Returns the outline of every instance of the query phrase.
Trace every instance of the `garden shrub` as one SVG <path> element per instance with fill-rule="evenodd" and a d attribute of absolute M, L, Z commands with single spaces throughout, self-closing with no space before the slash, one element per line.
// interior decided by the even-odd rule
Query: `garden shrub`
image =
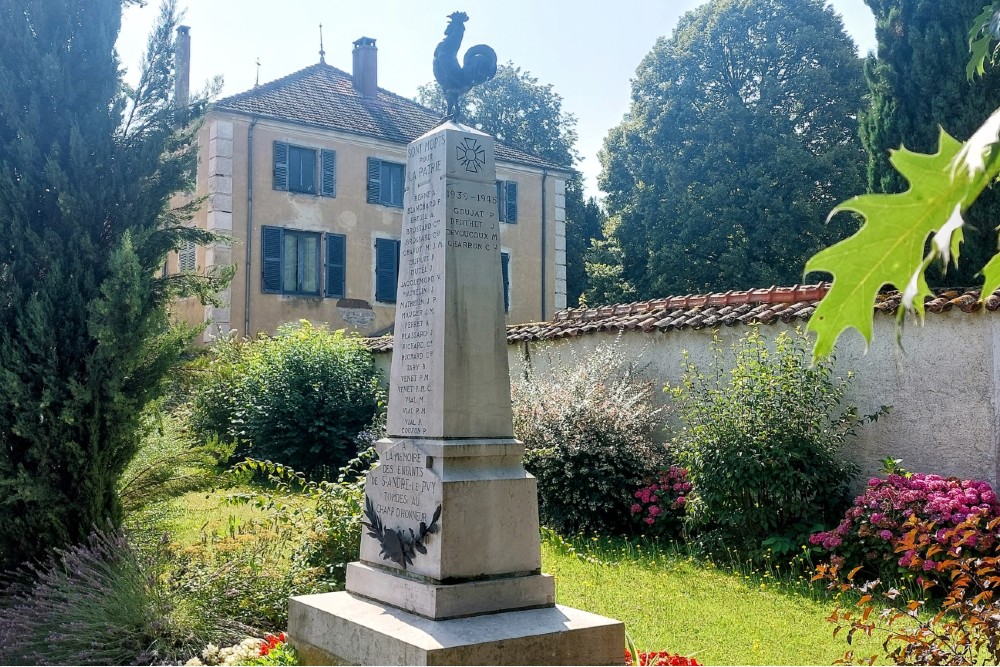
<path fill-rule="evenodd" d="M 272 489 L 265 489 L 257 494 L 237 494 L 230 497 L 230 502 L 237 504 L 251 503 L 269 513 L 273 524 L 288 530 L 294 537 L 295 546 L 290 559 L 298 578 L 314 580 L 327 588 L 339 588 L 344 584 L 347 563 L 356 560 L 360 551 L 361 523 L 365 497 L 365 475 L 377 460 L 374 448 L 369 448 L 341 468 L 336 481 L 312 481 L 288 467 L 249 459 L 233 467 L 234 475 L 266 476 Z M 309 499 L 309 504 L 305 506 L 286 500 L 294 495 Z"/>
<path fill-rule="evenodd" d="M 542 522 L 561 532 L 626 532 L 630 524 L 629 515 L 634 489 L 665 464 L 663 450 L 649 439 L 660 412 L 652 403 L 653 385 L 635 366 L 627 361 L 617 342 L 613 344 L 602 344 L 581 359 L 557 359 L 548 366 L 553 369 L 550 374 L 537 373 L 529 364 L 512 384 L 515 435 L 526 444 L 524 467 L 538 479 L 539 511 Z"/>
<path fill-rule="evenodd" d="M 799 548 L 817 525 L 829 525 L 847 506 L 849 486 L 856 467 L 843 459 L 842 447 L 860 423 L 854 407 L 842 405 L 849 379 L 832 379 L 832 362 L 828 360 L 811 365 L 804 334 L 781 332 L 771 346 L 756 328 L 734 344 L 728 356 L 716 338 L 711 368 L 704 372 L 686 358 L 681 384 L 670 388 L 682 424 L 671 441 L 687 471 L 694 491 L 686 497 L 687 519 L 692 530 L 701 532 L 700 541 L 706 547 L 747 548 L 749 555 L 766 547 L 784 553 Z"/>
<path fill-rule="evenodd" d="M 211 541 L 204 545 L 197 545 L 175 550 L 167 579 L 168 584 L 179 596 L 192 601 L 201 609 L 210 609 L 235 621 L 251 632 L 257 633 L 286 626 L 288 598 L 292 595 L 319 592 L 312 579 L 295 577 L 288 563 L 288 542 L 293 537 L 288 530 L 276 532 L 260 524 L 250 524 L 241 528 L 238 534 Z"/>
<path fill-rule="evenodd" d="M 0 589 L 0 644 L 4 647 L 3 662 L 10 664 L 68 664 L 91 665 L 162 664 L 184 659 L 209 642 L 233 641 L 242 634 L 240 628 L 211 608 L 198 608 L 172 593 L 161 579 L 165 564 L 161 559 L 139 553 L 121 532 L 108 533 L 94 532 L 84 544 L 57 550 L 42 564 L 28 566 Z"/>
<path fill-rule="evenodd" d="M 312 475 L 339 468 L 356 455 L 359 449 L 357 440 L 371 424 L 384 402 L 376 370 L 370 353 L 357 338 L 303 322 L 282 326 L 275 337 L 263 335 L 251 340 L 221 339 L 213 349 L 214 359 L 207 365 L 206 378 L 195 395 L 192 424 L 196 432 L 204 439 L 215 437 L 237 445 L 237 454 L 278 462 Z"/>
<path fill-rule="evenodd" d="M 919 574 L 924 581 L 940 583 L 946 589 L 949 582 L 939 580 L 937 565 L 950 549 L 960 547 L 967 557 L 997 554 L 999 536 L 985 527 L 1000 515 L 1000 500 L 988 482 L 916 473 L 905 473 L 870 479 L 864 492 L 858 496 L 837 527 L 832 530 L 811 535 L 810 542 L 828 559 L 838 565 L 849 568 L 862 567 L 868 575 L 894 579 L 908 572 Z M 906 536 L 916 535 L 907 548 L 900 550 Z"/>
<path fill-rule="evenodd" d="M 835 563 L 820 565 L 814 578 L 828 581 L 830 589 L 842 593 L 853 592 L 857 597 L 856 609 L 836 609 L 828 620 L 836 624 L 835 634 L 843 630 L 849 644 L 856 633 L 883 637 L 884 660 L 899 665 L 1000 665 L 1000 599 L 997 595 L 1000 584 L 1000 556 L 996 547 L 1000 518 L 986 521 L 981 512 L 972 512 L 957 524 L 944 527 L 936 521 L 911 515 L 905 523 L 895 551 L 900 554 L 915 553 L 910 559 L 923 573 L 925 589 L 940 583 L 946 592 L 939 604 L 929 610 L 926 599 L 909 599 L 887 581 L 867 579 L 859 566 L 845 574 L 844 566 Z M 859 656 L 849 649 L 842 662 L 873 664 L 880 656 Z M 977 555 L 981 536 L 990 536 L 993 545 L 989 555 Z"/>

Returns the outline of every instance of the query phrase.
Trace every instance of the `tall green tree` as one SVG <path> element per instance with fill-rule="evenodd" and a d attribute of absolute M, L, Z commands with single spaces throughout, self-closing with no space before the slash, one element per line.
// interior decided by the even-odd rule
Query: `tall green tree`
<path fill-rule="evenodd" d="M 868 191 L 880 193 L 900 193 L 907 189 L 907 183 L 889 163 L 890 150 L 903 146 L 912 151 L 931 154 L 937 150 L 940 127 L 959 140 L 967 139 L 1000 104 L 1000 70 L 992 68 L 984 73 L 983 80 L 974 84 L 967 80 L 965 66 L 969 58 L 968 34 L 970 26 L 983 8 L 983 0 L 864 0 L 875 15 L 878 53 L 867 58 L 864 69 L 872 106 L 861 115 L 861 138 L 867 154 Z M 942 276 L 939 271 L 931 271 L 931 283 L 967 286 L 977 283 L 974 275 L 997 250 L 997 235 L 995 229 L 1000 222 L 1000 190 L 986 191 L 967 213 L 962 262 Z"/>
<path fill-rule="evenodd" d="M 611 130 L 602 153 L 601 187 L 607 194 L 608 214 L 622 218 L 615 232 L 624 256 L 623 276 L 645 298 L 670 294 L 735 289 L 800 282 L 806 257 L 854 229 L 849 219 L 824 222 L 830 206 L 863 185 L 863 153 L 857 134 L 857 117 L 864 89 L 861 63 L 839 17 L 820 0 L 712 0 L 682 17 L 671 38 L 660 38 L 636 71 L 630 110 L 621 125 Z"/>
<path fill-rule="evenodd" d="M 587 288 L 580 300 L 588 306 L 596 306 L 626 303 L 636 300 L 636 290 L 624 276 L 624 256 L 616 234 L 617 227 L 620 223 L 620 217 L 611 217 L 605 221 L 602 238 L 594 238 L 590 248 L 585 252 L 585 269 L 587 277 Z"/>
<path fill-rule="evenodd" d="M 508 144 L 570 169 L 579 161 L 575 116 L 562 110 L 562 98 L 553 89 L 552 84 L 541 84 L 536 77 L 509 62 L 499 66 L 494 79 L 472 89 L 461 102 L 460 121 L 483 131 Z M 567 295 L 568 306 L 575 306 L 586 287 L 584 255 L 594 237 L 599 238 L 604 215 L 596 199 L 585 200 L 581 176 L 576 174 L 566 183 Z M 432 82 L 418 88 L 417 101 L 430 108 L 444 111 L 446 104 L 438 83 Z"/>
<path fill-rule="evenodd" d="M 596 244 L 604 242 L 604 228 L 606 217 L 601 206 L 594 197 L 584 198 L 582 191 L 582 180 L 578 175 L 566 183 L 566 218 L 567 306 L 572 308 L 579 305 L 583 296 L 590 288 L 589 276 L 586 266 L 588 255 Z"/>
<path fill-rule="evenodd" d="M 178 294 L 205 293 L 221 285 L 191 276 L 163 278 L 161 268 L 168 252 L 187 240 L 204 243 L 213 237 L 184 226 L 198 201 L 171 211 L 169 198 L 193 185 L 195 107 L 174 107 L 173 92 L 173 35 L 177 20 L 174 1 L 165 2 L 150 42 L 139 85 L 126 88 L 115 49 L 122 13 L 122 0 L 5 0 L 0 6 L 4 37 L 0 42 L 0 514 L 0 569 L 42 556 L 49 548 L 79 541 L 96 526 L 114 525 L 122 519 L 115 483 L 138 447 L 138 416 L 194 332 L 170 324 L 166 305 Z"/>

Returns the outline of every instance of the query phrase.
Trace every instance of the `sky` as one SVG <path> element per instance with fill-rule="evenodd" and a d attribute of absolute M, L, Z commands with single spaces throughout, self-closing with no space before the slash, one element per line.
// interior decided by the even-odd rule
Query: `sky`
<path fill-rule="evenodd" d="M 350 73 L 352 42 L 363 36 L 377 39 L 379 86 L 413 99 L 419 86 L 434 80 L 431 68 L 433 49 L 443 36 L 448 14 L 461 10 L 469 15 L 462 51 L 474 44 L 485 43 L 495 48 L 500 62 L 511 61 L 563 97 L 563 110 L 577 116 L 578 149 L 583 159 L 577 166 L 584 175 L 587 195 L 598 196 L 597 177 L 601 169 L 597 155 L 610 128 L 618 125 L 629 108 L 632 78 L 638 65 L 660 36 L 669 37 L 681 16 L 705 0 L 471 0 L 284 0 L 280 2 L 257 0 L 179 0 L 191 35 L 191 88 L 198 91 L 217 74 L 224 78 L 223 96 L 253 88 L 258 69 L 261 84 L 319 62 L 321 22 L 326 62 Z M 137 76 L 142 52 L 158 10 L 158 0 L 148 0 L 145 7 L 130 7 L 125 13 L 117 49 L 132 81 Z M 863 54 L 875 49 L 874 18 L 862 0 L 828 0 Z"/>

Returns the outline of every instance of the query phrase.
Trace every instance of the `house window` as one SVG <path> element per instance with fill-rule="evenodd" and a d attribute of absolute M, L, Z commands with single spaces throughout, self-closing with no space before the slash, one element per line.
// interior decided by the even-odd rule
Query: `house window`
<path fill-rule="evenodd" d="M 515 181 L 504 181 L 498 180 L 496 183 L 499 214 L 499 221 L 511 224 L 516 224 L 518 217 L 518 183 Z"/>
<path fill-rule="evenodd" d="M 398 278 L 399 263 L 400 241 L 395 239 L 375 238 L 375 301 L 385 303 L 395 303 Z"/>
<path fill-rule="evenodd" d="M 273 142 L 273 189 L 308 194 L 317 194 L 317 185 L 320 196 L 336 197 L 336 152 L 331 150 L 319 150 L 292 145 L 285 142 Z M 317 167 L 319 171 L 319 178 L 317 184 Z"/>
<path fill-rule="evenodd" d="M 264 226 L 262 230 L 262 291 L 269 293 L 294 294 L 313 296 L 320 296 L 320 233 L 291 230 L 279 227 Z"/>
<path fill-rule="evenodd" d="M 316 150 L 294 146 L 288 146 L 288 191 L 312 194 L 316 192 L 315 183 Z"/>
<path fill-rule="evenodd" d="M 502 284 L 504 303 L 504 312 L 508 313 L 510 309 L 510 253 L 506 252 L 501 252 L 501 266 Z"/>
<path fill-rule="evenodd" d="M 403 196 L 405 165 L 374 158 L 368 158 L 368 179 L 367 202 L 373 204 L 378 204 L 395 207 L 403 207 Z"/>

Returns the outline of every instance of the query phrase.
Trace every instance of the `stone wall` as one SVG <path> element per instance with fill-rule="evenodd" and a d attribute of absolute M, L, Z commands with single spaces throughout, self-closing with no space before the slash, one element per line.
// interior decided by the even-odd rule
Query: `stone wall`
<path fill-rule="evenodd" d="M 847 400 L 857 406 L 860 414 L 870 414 L 883 405 L 892 406 L 892 413 L 861 429 L 847 454 L 861 465 L 863 478 L 878 471 L 884 457 L 900 458 L 909 470 L 984 479 L 996 485 L 1000 480 L 998 465 L 1000 424 L 1000 317 L 986 310 L 968 313 L 957 310 L 928 315 L 924 327 L 909 321 L 903 333 L 902 349 L 895 347 L 894 316 L 876 313 L 874 340 L 866 355 L 862 338 L 853 330 L 841 338 L 836 350 L 836 374 L 855 373 Z M 682 353 L 685 349 L 696 364 L 707 367 L 714 333 L 728 346 L 749 331 L 746 325 L 710 329 L 684 329 L 665 332 L 624 331 L 619 339 L 628 356 L 640 363 L 658 386 L 680 380 Z M 513 377 L 529 362 L 537 372 L 572 358 L 571 350 L 583 355 L 598 344 L 614 342 L 618 334 L 601 332 L 554 340 L 512 344 L 507 347 Z M 761 326 L 761 331 L 770 338 L 791 326 L 779 323 Z M 375 355 L 388 378 L 389 353 Z M 657 391 L 657 399 L 669 403 L 669 396 Z M 668 404 L 666 420 L 672 419 Z"/>

